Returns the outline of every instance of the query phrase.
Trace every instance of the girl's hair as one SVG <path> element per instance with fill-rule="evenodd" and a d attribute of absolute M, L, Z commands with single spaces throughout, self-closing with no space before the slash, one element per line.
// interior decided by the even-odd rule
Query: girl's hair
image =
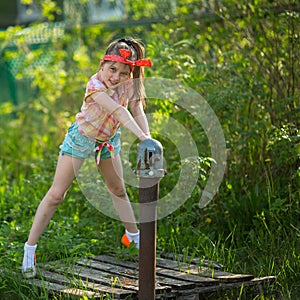
<path fill-rule="evenodd" d="M 110 44 L 107 49 L 105 55 L 109 55 L 113 54 L 116 55 L 120 55 L 119 49 L 127 49 L 131 51 L 131 53 L 128 59 L 134 61 L 144 58 L 145 51 L 144 47 L 141 43 L 134 39 L 123 39 L 125 38 L 114 41 Z M 142 101 L 143 105 L 145 105 L 145 91 L 143 83 L 144 75 L 144 67 L 134 66 L 133 72 L 134 86 L 134 93 L 137 97 L 136 101 Z"/>

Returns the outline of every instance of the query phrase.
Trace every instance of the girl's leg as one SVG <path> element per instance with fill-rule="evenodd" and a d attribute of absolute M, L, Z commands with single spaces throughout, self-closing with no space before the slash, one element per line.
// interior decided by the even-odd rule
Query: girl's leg
<path fill-rule="evenodd" d="M 66 193 L 83 162 L 84 161 L 67 155 L 59 155 L 58 161 L 54 178 L 52 185 L 38 207 L 31 229 L 28 239 L 27 244 L 30 245 L 35 245 L 42 234 L 45 230 L 51 219 L 55 211 L 58 206 L 64 199 Z"/>
<path fill-rule="evenodd" d="M 99 168 L 102 175 L 106 183 L 109 192 L 112 198 L 113 203 L 115 208 L 119 215 L 124 225 L 128 232 L 133 233 L 137 233 L 138 231 L 134 215 L 126 190 L 123 178 L 123 170 L 120 155 L 116 155 L 114 159 L 109 158 L 100 161 Z"/>

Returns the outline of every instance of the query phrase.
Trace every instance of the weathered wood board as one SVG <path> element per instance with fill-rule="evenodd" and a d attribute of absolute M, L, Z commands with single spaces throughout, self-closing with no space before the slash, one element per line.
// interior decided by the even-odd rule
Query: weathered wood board
<path fill-rule="evenodd" d="M 28 284 L 47 289 L 51 293 L 60 294 L 63 300 L 64 295 L 68 295 L 68 297 L 81 298 L 84 296 L 90 299 L 138 299 L 138 263 L 126 260 L 121 260 L 111 256 L 101 255 L 87 258 L 83 258 L 71 263 L 56 261 L 38 266 L 38 278 L 23 280 Z M 271 276 L 260 278 L 255 278 L 251 275 L 247 274 L 234 274 L 227 272 L 221 271 L 222 265 L 212 262 L 205 262 L 200 264 L 200 260 L 195 259 L 188 263 L 173 259 L 169 258 L 164 258 L 158 257 L 156 261 L 156 299 L 200 299 L 202 295 L 214 293 L 229 289 L 235 289 L 248 286 L 269 285 L 275 283 L 275 277 Z"/>

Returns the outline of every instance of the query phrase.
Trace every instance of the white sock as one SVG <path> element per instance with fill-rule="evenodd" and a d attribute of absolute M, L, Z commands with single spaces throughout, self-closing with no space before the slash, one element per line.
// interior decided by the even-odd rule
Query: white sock
<path fill-rule="evenodd" d="M 138 229 L 138 232 L 134 233 L 131 233 L 126 230 L 125 231 L 125 232 L 130 242 L 134 241 L 132 242 L 134 242 L 137 249 L 139 249 L 140 232 Z"/>
<path fill-rule="evenodd" d="M 37 246 L 37 244 L 32 246 L 27 244 L 27 241 L 24 246 L 24 256 L 22 265 L 23 269 L 24 270 L 29 269 L 34 267 L 35 263 L 35 258 L 34 260 L 35 253 Z"/>

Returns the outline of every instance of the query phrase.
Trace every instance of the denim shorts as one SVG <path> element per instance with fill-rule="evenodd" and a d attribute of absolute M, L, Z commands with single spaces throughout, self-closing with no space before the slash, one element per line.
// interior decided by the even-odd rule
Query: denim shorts
<path fill-rule="evenodd" d="M 81 134 L 78 129 L 78 125 L 75 121 L 69 128 L 67 133 L 63 142 L 59 147 L 61 151 L 61 155 L 65 154 L 73 157 L 78 158 L 83 160 L 94 154 L 94 150 L 97 145 L 94 138 L 87 137 Z M 114 146 L 114 154 L 117 155 L 121 150 L 121 142 L 120 140 L 121 132 L 120 128 L 116 133 L 108 142 Z M 100 160 L 106 159 L 111 157 L 110 152 L 105 145 L 101 151 Z"/>

